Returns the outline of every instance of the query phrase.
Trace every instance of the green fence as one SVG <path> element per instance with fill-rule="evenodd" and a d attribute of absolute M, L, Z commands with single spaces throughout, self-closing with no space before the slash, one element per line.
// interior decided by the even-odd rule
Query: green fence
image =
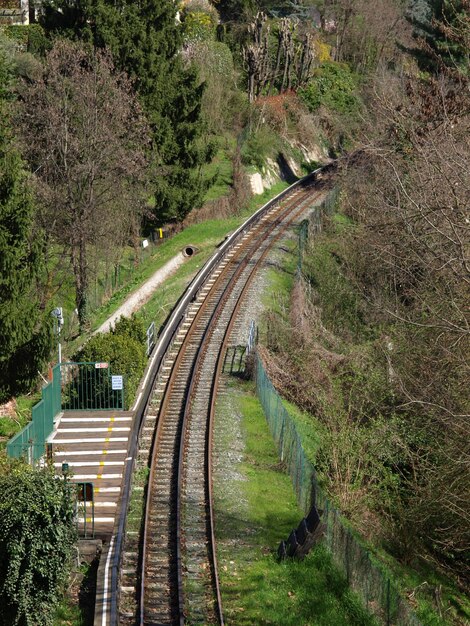
<path fill-rule="evenodd" d="M 338 200 L 339 192 L 339 188 L 335 186 L 328 194 L 322 202 L 312 208 L 308 218 L 303 220 L 299 226 L 299 236 L 298 249 L 299 253 L 298 262 L 298 271 L 302 270 L 303 254 L 308 240 L 311 236 L 321 232 L 323 227 L 323 219 L 324 215 L 331 216 L 334 212 Z"/>
<path fill-rule="evenodd" d="M 83 362 L 77 363 L 61 363 L 62 381 L 62 410 L 124 410 L 124 387 L 122 375 L 112 375 L 108 363 Z"/>
<path fill-rule="evenodd" d="M 334 508 L 317 483 L 315 469 L 305 452 L 294 421 L 284 406 L 282 400 L 270 380 L 258 355 L 256 359 L 256 389 L 274 439 L 278 447 L 280 456 L 285 464 L 292 480 L 299 504 L 306 514 L 314 503 L 322 512 L 322 520 L 326 527 L 326 541 L 336 563 L 345 574 L 351 587 L 361 596 L 369 611 L 387 626 L 421 626 L 419 621 L 398 591 L 387 572 L 361 543 L 358 537 L 352 533 L 339 511 Z"/>
<path fill-rule="evenodd" d="M 32 465 L 44 456 L 48 437 L 52 434 L 54 427 L 54 418 L 63 410 L 122 410 L 124 406 L 124 389 L 123 376 L 111 374 L 108 363 L 85 362 L 87 363 L 63 363 L 54 367 L 52 381 L 42 389 L 42 399 L 32 408 L 32 421 L 7 443 L 7 455 L 12 458 L 24 457 Z"/>
<path fill-rule="evenodd" d="M 61 410 L 61 380 L 60 365 L 56 365 L 53 369 L 53 374 L 52 381 L 42 389 L 42 400 L 32 408 L 32 420 L 28 425 L 7 443 L 7 455 L 14 458 L 26 457 L 29 463 L 37 462 L 44 454 L 47 437 L 53 432 L 54 418 Z"/>

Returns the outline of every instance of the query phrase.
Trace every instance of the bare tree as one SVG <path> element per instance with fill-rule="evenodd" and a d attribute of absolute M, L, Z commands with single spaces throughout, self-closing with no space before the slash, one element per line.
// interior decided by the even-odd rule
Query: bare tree
<path fill-rule="evenodd" d="M 33 83 L 25 84 L 22 89 L 19 117 L 26 153 L 37 180 L 38 191 L 42 201 L 42 218 L 45 227 L 65 248 L 70 259 L 75 282 L 76 304 L 81 330 L 87 324 L 87 296 L 90 274 L 90 249 L 114 248 L 123 244 L 139 225 L 142 203 L 140 186 L 146 166 L 143 150 L 147 141 L 147 131 L 129 81 L 123 74 L 115 74 L 110 57 L 106 53 L 92 52 L 75 43 L 59 40 L 47 56 L 42 77 Z"/>
<path fill-rule="evenodd" d="M 470 166 L 470 123 L 468 87 L 442 76 L 426 82 L 388 77 L 375 93 L 374 110 L 364 149 L 353 157 L 344 175 L 350 214 L 361 226 L 349 250 L 347 262 L 352 277 L 381 321 L 390 326 L 393 348 L 388 357 L 394 373 L 392 381 L 397 410 L 407 414 L 409 433 L 415 432 L 419 443 L 410 460 L 411 470 L 402 476 L 407 495 L 406 506 L 394 514 L 395 526 L 402 534 L 403 547 L 428 546 L 430 556 L 445 565 L 459 563 L 461 577 L 470 575 L 463 555 L 469 547 L 470 450 L 468 442 L 470 415 L 467 386 L 470 375 L 470 319 L 468 305 L 470 278 Z"/>
<path fill-rule="evenodd" d="M 397 57 L 396 41 L 405 39 L 409 36 L 410 28 L 405 19 L 401 0 L 377 0 L 372 3 L 368 0 L 327 0 L 324 5 L 323 22 L 324 29 L 334 35 L 334 57 L 336 61 L 349 61 L 358 71 L 364 71 L 378 65 L 383 61 L 388 61 Z"/>
<path fill-rule="evenodd" d="M 282 93 L 306 84 L 310 78 L 315 58 L 315 51 L 313 33 L 307 32 L 304 37 L 299 36 L 297 23 L 288 18 L 282 18 L 275 26 L 276 40 L 275 53 L 272 48 L 275 40 L 271 35 L 271 28 L 266 15 L 260 12 L 250 26 L 249 31 L 252 37 L 252 42 L 243 48 L 243 57 L 248 80 L 248 92 L 251 103 L 262 94 L 267 86 L 267 96 L 276 88 Z"/>
<path fill-rule="evenodd" d="M 250 102 L 254 101 L 261 91 L 268 80 L 270 74 L 269 59 L 269 33 L 270 29 L 267 23 L 267 18 L 266 14 L 259 12 L 254 20 L 248 28 L 254 42 L 243 48 L 243 57 L 248 79 L 248 91 Z"/>

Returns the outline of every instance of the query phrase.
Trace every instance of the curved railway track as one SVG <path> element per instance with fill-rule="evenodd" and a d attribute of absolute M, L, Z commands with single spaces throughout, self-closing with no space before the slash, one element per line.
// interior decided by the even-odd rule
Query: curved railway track
<path fill-rule="evenodd" d="M 218 583 L 214 535 L 209 504 L 212 500 L 209 476 L 211 407 L 217 380 L 217 361 L 234 311 L 249 279 L 272 244 L 295 218 L 312 202 L 311 191 L 296 191 L 286 205 L 273 209 L 244 238 L 232 252 L 232 258 L 212 276 L 213 283 L 201 304 L 194 306 L 195 315 L 187 330 L 181 329 L 174 351 L 164 367 L 171 371 L 160 405 L 158 424 L 153 448 L 145 517 L 141 579 L 140 624 L 147 626 L 158 624 L 222 624 L 223 620 Z"/>
<path fill-rule="evenodd" d="M 154 380 L 145 413 L 151 414 L 156 426 L 153 438 L 138 574 L 139 587 L 136 591 L 138 606 L 137 622 L 142 626 L 170 624 L 224 624 L 218 583 L 212 503 L 211 455 L 212 429 L 217 383 L 222 367 L 223 357 L 238 310 L 257 269 L 275 241 L 281 236 L 293 221 L 318 199 L 322 191 L 313 192 L 312 180 L 294 186 L 281 202 L 272 203 L 236 235 L 235 241 L 207 273 L 206 279 L 174 327 Z M 116 607 L 108 620 L 103 617 L 102 625 L 118 623 Z M 120 565 L 120 557 L 115 548 L 109 559 Z M 125 521 L 125 509 L 119 519 L 117 539 Z M 117 604 L 117 599 L 112 595 L 110 605 Z M 113 588 L 117 587 L 115 570 Z M 137 623 L 133 617 L 127 623 Z"/>

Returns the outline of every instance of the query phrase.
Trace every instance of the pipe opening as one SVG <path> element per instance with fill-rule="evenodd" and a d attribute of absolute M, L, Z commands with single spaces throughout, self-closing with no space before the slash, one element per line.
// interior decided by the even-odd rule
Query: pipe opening
<path fill-rule="evenodd" d="M 183 250 L 183 255 L 186 257 L 192 257 L 197 252 L 197 248 L 191 245 L 187 245 Z"/>

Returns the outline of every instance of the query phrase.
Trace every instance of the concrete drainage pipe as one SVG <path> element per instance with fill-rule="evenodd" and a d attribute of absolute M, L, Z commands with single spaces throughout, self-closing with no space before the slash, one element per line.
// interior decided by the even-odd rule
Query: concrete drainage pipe
<path fill-rule="evenodd" d="M 188 245 L 184 247 L 183 251 L 183 255 L 186 257 L 191 257 L 198 252 L 198 250 L 195 246 L 191 245 Z"/>

